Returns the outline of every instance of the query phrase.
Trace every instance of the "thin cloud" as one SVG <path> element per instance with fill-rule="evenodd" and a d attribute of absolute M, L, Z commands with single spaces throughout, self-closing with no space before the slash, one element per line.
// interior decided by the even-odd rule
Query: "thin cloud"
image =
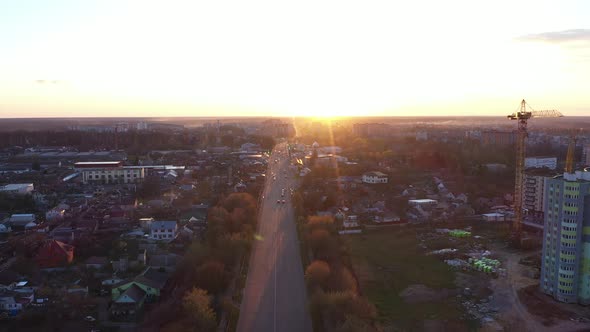
<path fill-rule="evenodd" d="M 569 29 L 571 30 L 556 31 L 546 32 L 535 34 L 531 34 L 519 37 L 518 39 L 522 41 L 535 41 L 558 44 L 556 43 L 581 42 L 590 42 L 590 29 Z"/>

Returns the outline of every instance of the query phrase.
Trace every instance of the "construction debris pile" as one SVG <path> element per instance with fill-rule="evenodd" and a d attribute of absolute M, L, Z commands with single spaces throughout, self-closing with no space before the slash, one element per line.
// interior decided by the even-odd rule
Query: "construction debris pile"
<path fill-rule="evenodd" d="M 486 258 L 486 257 L 480 258 L 482 259 L 469 258 L 469 263 L 475 270 L 482 271 L 486 273 L 493 273 L 497 272 L 497 268 L 499 267 L 500 263 L 498 260 Z"/>
<path fill-rule="evenodd" d="M 450 232 L 449 230 L 449 235 L 453 237 L 461 238 L 465 237 L 469 237 L 471 236 L 471 232 L 462 230 L 451 230 Z"/>

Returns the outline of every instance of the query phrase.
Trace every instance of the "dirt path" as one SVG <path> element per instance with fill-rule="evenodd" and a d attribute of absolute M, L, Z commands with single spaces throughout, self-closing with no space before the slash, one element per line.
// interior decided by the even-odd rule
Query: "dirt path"
<path fill-rule="evenodd" d="M 501 258 L 504 268 L 506 268 L 506 276 L 491 281 L 491 287 L 493 291 L 493 299 L 491 303 L 495 306 L 499 308 L 498 320 L 506 331 L 528 331 L 533 332 L 556 331 L 578 331 L 590 328 L 590 324 L 577 322 L 566 319 L 562 319 L 552 318 L 553 324 L 547 326 L 543 324 L 545 318 L 530 313 L 526 304 L 521 302 L 518 292 L 520 289 L 533 285 L 538 284 L 538 280 L 526 277 L 525 275 L 527 268 L 518 263 L 520 259 L 531 255 L 531 252 L 523 253 L 515 253 L 507 252 L 506 249 L 498 248 L 496 252 L 501 253 Z"/>

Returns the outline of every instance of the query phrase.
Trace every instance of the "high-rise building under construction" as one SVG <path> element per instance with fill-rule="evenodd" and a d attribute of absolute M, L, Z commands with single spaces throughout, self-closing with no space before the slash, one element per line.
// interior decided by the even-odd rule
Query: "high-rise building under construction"
<path fill-rule="evenodd" d="M 545 197 L 544 230 L 540 287 L 543 292 L 553 296 L 558 301 L 573 303 L 590 304 L 590 171 L 567 171 L 557 177 L 545 179 Z"/>

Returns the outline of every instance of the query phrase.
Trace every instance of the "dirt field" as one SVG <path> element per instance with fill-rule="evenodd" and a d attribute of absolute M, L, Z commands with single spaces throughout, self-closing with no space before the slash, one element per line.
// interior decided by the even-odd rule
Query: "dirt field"
<path fill-rule="evenodd" d="M 586 318 L 590 318 L 590 309 L 576 304 L 565 304 L 556 302 L 550 297 L 540 292 L 538 286 L 538 279 L 531 277 L 531 268 L 518 263 L 520 259 L 535 254 L 540 254 L 539 249 L 535 252 L 518 252 L 508 248 L 503 244 L 495 243 L 491 248 L 498 256 L 506 269 L 506 276 L 496 279 L 491 282 L 492 297 L 490 303 L 500 309 L 496 318 L 505 331 L 529 331 L 533 332 L 542 331 L 590 331 L 590 323 L 582 322 Z"/>

